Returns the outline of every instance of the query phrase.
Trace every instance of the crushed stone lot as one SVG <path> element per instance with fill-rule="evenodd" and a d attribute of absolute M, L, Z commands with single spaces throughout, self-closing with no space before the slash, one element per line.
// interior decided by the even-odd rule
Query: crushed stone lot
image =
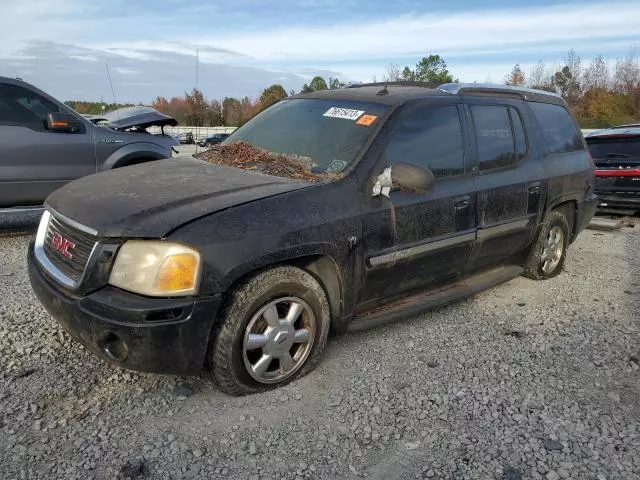
<path fill-rule="evenodd" d="M 570 248 L 564 273 L 543 283 L 521 278 L 432 313 L 370 331 L 331 338 L 319 369 L 283 389 L 238 399 L 221 395 L 202 378 L 179 378 L 129 372 L 104 363 L 75 343 L 47 314 L 31 292 L 25 265 L 28 237 L 23 233 L 0 233 L 0 479 L 224 478 L 239 479 L 404 479 L 437 478 L 502 479 L 640 479 L 640 230 L 626 227 L 613 232 L 585 231 Z"/>

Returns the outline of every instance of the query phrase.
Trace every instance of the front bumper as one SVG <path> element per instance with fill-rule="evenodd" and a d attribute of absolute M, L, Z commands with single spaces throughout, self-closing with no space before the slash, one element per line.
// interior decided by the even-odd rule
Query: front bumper
<path fill-rule="evenodd" d="M 154 373 L 187 375 L 200 373 L 203 369 L 210 335 L 221 301 L 219 296 L 200 299 L 175 299 L 147 298 L 112 287 L 106 287 L 84 296 L 77 297 L 65 291 L 46 275 L 33 255 L 33 241 L 28 250 L 28 271 L 31 284 L 39 300 L 50 314 L 79 342 L 102 359 L 129 369 Z"/>

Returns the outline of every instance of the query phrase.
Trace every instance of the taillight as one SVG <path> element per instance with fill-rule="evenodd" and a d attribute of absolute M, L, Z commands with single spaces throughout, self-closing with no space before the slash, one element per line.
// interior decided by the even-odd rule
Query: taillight
<path fill-rule="evenodd" d="M 631 169 L 627 169 L 607 170 L 596 170 L 594 174 L 598 177 L 640 177 L 640 168 L 635 168 Z"/>

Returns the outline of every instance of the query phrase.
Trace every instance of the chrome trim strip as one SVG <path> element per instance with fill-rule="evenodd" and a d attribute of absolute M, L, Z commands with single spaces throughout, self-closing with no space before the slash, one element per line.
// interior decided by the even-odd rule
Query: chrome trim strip
<path fill-rule="evenodd" d="M 98 244 L 97 240 L 94 244 L 88 258 L 87 263 L 78 281 L 75 281 L 61 271 L 49 260 L 44 251 L 44 244 L 51 215 L 50 211 L 46 210 L 42 216 L 38 229 L 34 246 L 34 254 L 39 263 L 61 284 L 70 289 L 76 289 L 83 281 L 87 268 L 90 263 Z"/>
<path fill-rule="evenodd" d="M 61 214 L 50 207 L 46 208 L 58 219 L 61 220 L 65 223 L 74 228 L 95 237 L 97 237 L 99 233 L 95 230 L 80 223 L 69 218 L 62 214 Z"/>
<path fill-rule="evenodd" d="M 502 235 L 516 231 L 525 229 L 528 225 L 531 219 L 527 218 L 525 219 L 517 220 L 491 227 L 477 230 L 477 240 L 483 240 Z"/>
<path fill-rule="evenodd" d="M 433 251 L 442 249 L 459 244 L 473 241 L 476 237 L 475 232 L 472 232 L 436 241 L 412 247 L 369 258 L 369 262 L 372 267 L 376 267 L 384 264 L 391 263 L 414 256 Z"/>
<path fill-rule="evenodd" d="M 41 206 L 37 206 L 35 207 L 16 207 L 4 208 L 0 208 L 0 214 L 21 213 L 41 212 L 45 209 Z"/>

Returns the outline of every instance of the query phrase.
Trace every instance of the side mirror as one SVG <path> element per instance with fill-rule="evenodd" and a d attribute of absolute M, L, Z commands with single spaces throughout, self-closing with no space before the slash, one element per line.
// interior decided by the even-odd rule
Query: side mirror
<path fill-rule="evenodd" d="M 414 164 L 402 162 L 398 162 L 391 167 L 386 168 L 376 181 L 373 188 L 373 196 L 381 195 L 388 196 L 390 191 L 396 188 L 402 191 L 419 194 L 425 193 L 431 189 L 435 183 L 435 178 L 433 174 L 430 170 Z"/>
<path fill-rule="evenodd" d="M 55 132 L 68 133 L 84 133 L 85 130 L 84 125 L 75 115 L 68 113 L 53 112 L 46 115 L 46 124 L 47 130 Z"/>

